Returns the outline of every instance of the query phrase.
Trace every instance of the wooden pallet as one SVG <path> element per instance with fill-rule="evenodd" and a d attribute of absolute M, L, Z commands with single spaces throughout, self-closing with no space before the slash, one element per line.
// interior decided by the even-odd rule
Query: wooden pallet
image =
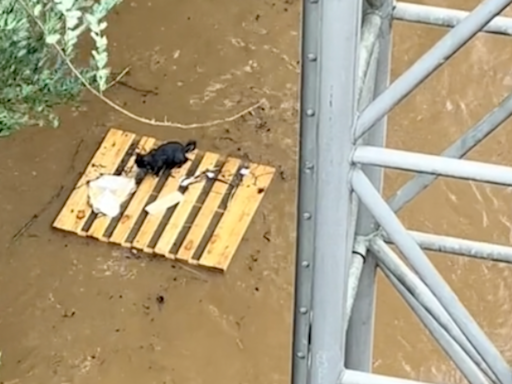
<path fill-rule="evenodd" d="M 191 160 L 179 169 L 173 170 L 172 177 L 164 175 L 160 178 L 146 176 L 131 197 L 124 205 L 122 214 L 113 219 L 95 214 L 88 203 L 87 183 L 103 174 L 114 174 L 133 175 L 136 170 L 134 162 L 136 152 L 145 152 L 159 144 L 153 137 L 138 138 L 135 134 L 111 128 L 54 222 L 52 227 L 84 236 L 201 266 L 224 271 L 228 268 L 237 248 L 273 177 L 276 169 L 263 165 L 243 162 L 233 157 L 224 158 L 216 153 L 195 151 L 188 155 Z M 184 193 L 184 198 L 178 205 L 158 214 L 148 215 L 144 209 L 150 202 L 177 190 L 180 177 L 196 174 L 215 167 L 221 167 L 219 181 L 207 180 L 190 185 Z M 240 174 L 241 167 L 249 168 L 249 172 L 245 177 Z"/>

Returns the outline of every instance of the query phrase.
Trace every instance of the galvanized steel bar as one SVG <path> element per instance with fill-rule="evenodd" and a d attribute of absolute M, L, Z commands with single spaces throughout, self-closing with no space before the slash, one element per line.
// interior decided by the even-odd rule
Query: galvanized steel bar
<path fill-rule="evenodd" d="M 360 48 L 358 58 L 358 72 L 356 97 L 359 110 L 369 104 L 374 97 L 377 66 L 377 60 L 379 56 L 379 50 L 378 39 L 380 30 L 381 22 L 380 16 L 372 12 L 365 15 L 363 19 Z M 352 254 L 352 259 L 350 267 L 347 291 L 346 317 L 344 326 L 348 343 L 353 331 L 348 329 L 353 307 L 361 281 L 361 276 L 366 256 L 366 250 L 365 243 L 357 243 L 356 241 Z M 354 352 L 347 344 L 345 360 L 354 355 L 361 359 L 360 350 Z M 371 333 L 373 337 L 373 330 Z"/>
<path fill-rule="evenodd" d="M 370 128 L 400 102 L 437 69 L 443 64 L 508 5 L 510 4 L 511 0 L 485 0 L 478 6 L 471 13 L 449 32 L 401 76 L 382 94 L 362 112 L 358 120 L 355 135 L 356 140 L 363 136 Z"/>
<path fill-rule="evenodd" d="M 322 54 L 318 63 L 319 68 L 318 111 L 315 105 L 301 107 L 306 109 L 306 116 L 318 114 L 317 139 L 318 149 L 313 167 L 316 180 L 315 204 L 313 212 L 303 212 L 302 220 L 315 219 L 314 235 L 313 288 L 311 338 L 310 354 L 311 360 L 309 384 L 334 384 L 340 379 L 343 369 L 345 342 L 346 299 L 349 269 L 354 238 L 356 212 L 354 208 L 357 201 L 353 196 L 350 186 L 350 154 L 352 150 L 351 133 L 356 111 L 356 88 L 358 53 L 362 14 L 362 0 L 345 1 L 333 0 L 325 0 L 314 4 L 319 7 L 320 27 L 320 50 Z"/>
<path fill-rule="evenodd" d="M 378 238 L 374 238 L 370 243 L 370 248 L 376 255 L 380 266 L 382 266 L 403 286 L 447 334 L 450 338 L 454 340 L 463 352 L 473 363 L 495 383 L 499 383 L 477 350 L 473 347 L 457 325 L 449 315 L 447 311 L 435 297 L 421 280 L 415 275 L 392 249 L 386 245 L 382 239 Z M 473 378 L 473 382 L 481 383 L 481 375 L 474 376 L 474 370 L 470 374 Z M 456 359 L 463 358 L 459 351 L 455 356 Z"/>
<path fill-rule="evenodd" d="M 435 320 L 423 307 L 407 289 L 397 280 L 389 270 L 381 265 L 381 270 L 391 283 L 428 331 L 433 338 L 437 341 L 445 353 L 453 362 L 470 384 L 488 384 L 486 377 L 459 345 Z"/>
<path fill-rule="evenodd" d="M 438 252 L 471 257 L 472 258 L 508 263 L 512 264 L 512 247 L 484 242 L 476 241 L 453 237 L 426 233 L 415 231 L 408 232 L 422 249 Z M 383 234 L 385 240 L 389 240 L 388 234 Z"/>
<path fill-rule="evenodd" d="M 373 98 L 373 88 L 374 84 L 372 84 L 371 99 L 367 101 L 363 100 L 362 95 L 369 76 L 368 75 L 373 60 L 376 61 L 376 57 L 375 52 L 379 49 L 377 45 L 380 30 L 382 23 L 381 17 L 377 13 L 371 12 L 364 15 L 361 40 L 358 69 L 357 84 L 357 99 L 359 102 L 359 109 L 365 108 Z M 375 83 L 375 75 L 372 79 L 369 80 L 373 83 Z"/>
<path fill-rule="evenodd" d="M 350 317 L 351 317 L 353 306 L 354 305 L 360 282 L 361 275 L 365 259 L 366 252 L 365 253 L 353 252 L 352 257 L 351 263 L 349 269 L 349 273 L 347 289 L 346 310 L 345 320 L 344 324 L 345 332 L 347 332 Z"/>
<path fill-rule="evenodd" d="M 453 158 L 462 158 L 504 123 L 512 114 L 512 94 L 509 94 L 497 107 L 466 132 L 439 156 Z M 410 180 L 388 199 L 388 203 L 393 211 L 397 212 L 420 193 L 436 180 L 437 175 L 419 174 Z"/>
<path fill-rule="evenodd" d="M 372 368 L 376 283 L 376 260 L 371 252 L 365 253 L 365 259 L 359 280 L 359 284 L 349 320 L 346 343 L 345 366 L 350 369 L 370 372 Z M 378 4 L 369 4 L 378 7 L 371 9 L 369 14 L 365 16 L 363 27 L 362 51 L 368 51 L 365 46 L 373 46 L 372 54 L 370 63 L 375 65 L 369 65 L 370 69 L 367 73 L 365 90 L 359 104 L 361 109 L 365 107 L 388 87 L 391 55 L 391 14 L 392 0 L 385 0 Z M 373 217 L 364 206 L 360 206 L 356 229 L 357 235 L 367 235 L 373 232 L 377 227 Z M 387 118 L 383 118 L 377 124 L 379 125 L 363 138 L 366 143 L 378 146 L 384 146 L 386 136 Z M 382 190 L 383 170 L 373 167 L 364 167 L 364 171 L 377 189 Z M 382 15 L 387 15 L 387 19 L 381 20 L 377 14 Z M 365 62 L 362 52 L 361 63 Z M 378 23 L 379 29 L 375 29 Z M 375 66 L 375 72 L 371 71 Z M 375 39 L 372 45 L 371 40 Z"/>
<path fill-rule="evenodd" d="M 454 27 L 470 14 L 469 12 L 460 10 L 403 2 L 397 2 L 393 10 L 393 17 L 397 20 L 412 22 L 443 27 Z M 512 35 L 512 18 L 497 16 L 481 30 L 482 32 L 501 35 Z"/>
<path fill-rule="evenodd" d="M 299 168 L 298 182 L 299 186 L 297 214 L 297 249 L 296 253 L 293 325 L 292 366 L 292 384 L 307 384 L 309 377 L 309 357 L 313 274 L 314 233 L 316 216 L 314 212 L 316 181 L 315 173 L 313 169 L 317 154 L 317 134 L 318 116 L 315 112 L 318 98 L 318 58 L 320 51 L 318 31 L 320 20 L 320 12 L 318 4 L 304 0 L 302 18 L 301 74 L 300 117 Z"/>
<path fill-rule="evenodd" d="M 449 286 L 437 271 L 418 245 L 410 235 L 361 170 L 355 169 L 352 174 L 352 186 L 362 202 L 371 211 L 375 218 L 393 241 L 418 275 L 451 317 L 501 383 L 506 384 L 512 383 L 512 372 L 499 352 L 460 302 Z"/>
<path fill-rule="evenodd" d="M 385 148 L 365 146 L 360 146 L 354 151 L 353 158 L 354 163 L 359 164 L 363 164 L 409 171 L 440 175 L 453 178 L 485 182 L 493 184 L 512 186 L 512 167 L 510 167 L 467 160 L 449 158 L 438 156 Z"/>

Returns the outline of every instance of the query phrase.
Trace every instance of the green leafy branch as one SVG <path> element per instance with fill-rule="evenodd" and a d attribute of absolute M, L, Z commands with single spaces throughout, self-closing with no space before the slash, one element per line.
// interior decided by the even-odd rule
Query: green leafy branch
<path fill-rule="evenodd" d="M 100 0 L 94 4 L 91 0 L 27 0 L 20 2 L 16 0 L 1 0 L 0 5 L 0 49 L 2 53 L 0 64 L 0 135 L 6 135 L 22 126 L 33 125 L 46 125 L 49 121 L 55 128 L 58 124 L 58 119 L 53 110 L 55 106 L 67 103 L 76 103 L 84 86 L 82 80 L 76 76 L 67 63 L 74 57 L 79 36 L 89 29 L 96 43 L 91 53 L 92 59 L 89 66 L 74 69 L 83 80 L 103 91 L 109 72 L 107 65 L 108 57 L 106 39 L 100 33 L 107 25 L 102 20 L 114 6 L 122 0 Z M 53 49 L 60 43 L 63 48 L 62 55 Z"/>
<path fill-rule="evenodd" d="M 212 126 L 234 120 L 267 102 L 263 100 L 231 117 L 197 124 L 184 124 L 145 118 L 131 113 L 104 96 L 104 92 L 119 79 L 107 83 L 111 72 L 108 66 L 108 41 L 104 33 L 108 23 L 104 19 L 110 10 L 123 0 L 100 0 L 96 2 L 92 0 L 1 0 L 0 5 L 0 48 L 5 54 L 6 59 L 0 63 L 0 135 L 5 135 L 21 126 L 37 124 L 42 125 L 49 121 L 56 127 L 59 121 L 53 111 L 54 106 L 66 103 L 75 103 L 84 87 L 107 104 L 121 113 L 142 123 L 186 129 Z M 76 46 L 80 36 L 87 29 L 95 44 L 91 52 L 90 65 L 82 69 L 71 63 L 77 50 Z"/>

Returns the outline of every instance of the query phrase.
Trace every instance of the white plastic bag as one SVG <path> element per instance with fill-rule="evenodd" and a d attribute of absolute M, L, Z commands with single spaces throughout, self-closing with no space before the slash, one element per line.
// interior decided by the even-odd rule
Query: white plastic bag
<path fill-rule="evenodd" d="M 116 217 L 120 212 L 122 203 L 135 191 L 136 187 L 135 179 L 122 176 L 110 175 L 104 175 L 88 183 L 88 194 L 89 202 L 94 212 L 103 214 L 110 217 Z"/>

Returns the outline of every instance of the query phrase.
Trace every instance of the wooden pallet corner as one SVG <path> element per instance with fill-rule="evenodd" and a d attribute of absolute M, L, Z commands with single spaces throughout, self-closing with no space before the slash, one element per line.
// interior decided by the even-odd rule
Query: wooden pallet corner
<path fill-rule="evenodd" d="M 88 202 L 87 183 L 103 174 L 114 174 L 133 175 L 135 168 L 135 153 L 149 151 L 160 143 L 153 137 L 138 137 L 134 134 L 116 129 L 110 129 L 53 223 L 54 228 L 145 252 L 220 271 L 226 271 L 275 173 L 274 167 L 252 163 L 245 163 L 239 159 L 231 157 L 225 158 L 216 153 L 195 151 L 189 155 L 190 160 L 182 168 L 173 170 L 172 175 L 165 175 L 160 178 L 146 176 L 122 208 L 122 212 L 117 218 L 95 215 Z M 217 181 L 203 180 L 188 187 L 184 193 L 184 198 L 178 205 L 158 214 L 148 215 L 144 209 L 150 202 L 178 190 L 180 177 L 199 173 L 214 168 L 221 168 Z M 249 170 L 242 176 L 241 168 Z"/>

